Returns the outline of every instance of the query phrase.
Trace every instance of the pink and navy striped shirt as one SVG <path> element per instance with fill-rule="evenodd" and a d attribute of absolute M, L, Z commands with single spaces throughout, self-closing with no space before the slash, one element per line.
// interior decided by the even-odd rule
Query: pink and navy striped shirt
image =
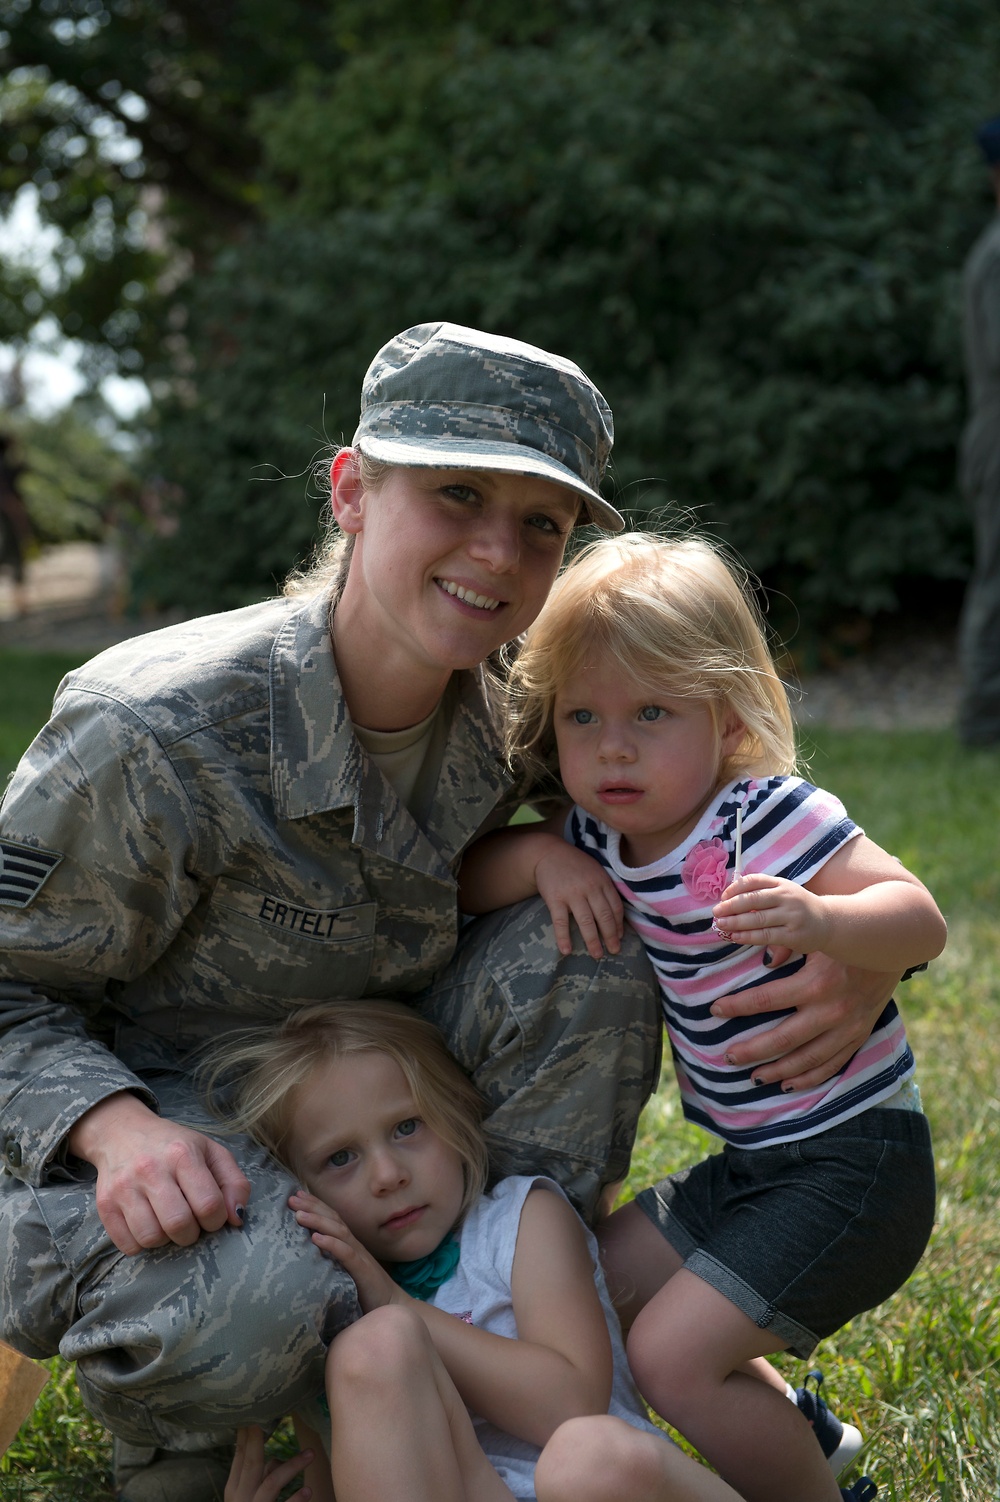
<path fill-rule="evenodd" d="M 764 950 L 723 939 L 712 929 L 712 910 L 722 886 L 734 878 L 736 808 L 742 803 L 743 871 L 772 874 L 805 885 L 837 850 L 861 833 L 836 797 L 792 775 L 757 780 L 743 778 L 722 790 L 694 829 L 676 849 L 643 868 L 628 867 L 620 857 L 620 835 L 576 805 L 567 818 L 566 839 L 602 862 L 621 894 L 631 923 L 642 939 L 660 982 L 667 1030 L 686 1117 L 735 1146 L 750 1149 L 812 1136 L 890 1097 L 914 1072 L 914 1061 L 895 1002 L 889 1001 L 869 1038 L 833 1078 L 814 1088 L 784 1094 L 778 1084 L 755 1087 L 749 1069 L 727 1065 L 724 1055 L 734 1038 L 761 1034 L 773 1028 L 787 1012 L 732 1019 L 715 1018 L 709 1008 L 716 999 L 794 973 L 805 961 L 798 955 L 777 970 L 763 965 Z M 695 865 L 706 866 L 716 893 L 700 897 L 688 888 Z"/>

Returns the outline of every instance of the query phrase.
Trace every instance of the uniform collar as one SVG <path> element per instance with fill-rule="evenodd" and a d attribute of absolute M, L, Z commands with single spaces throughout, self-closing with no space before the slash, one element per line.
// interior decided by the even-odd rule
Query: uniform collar
<path fill-rule="evenodd" d="M 454 674 L 445 698 L 450 720 L 439 779 L 424 834 L 355 738 L 337 672 L 329 629 L 330 596 L 312 597 L 289 615 L 276 636 L 270 660 L 271 783 L 276 810 L 280 818 L 295 819 L 337 809 L 354 808 L 353 844 L 385 858 L 440 875 L 440 862 L 451 863 L 513 783 L 503 766 L 501 741 L 487 702 L 481 670 Z"/>

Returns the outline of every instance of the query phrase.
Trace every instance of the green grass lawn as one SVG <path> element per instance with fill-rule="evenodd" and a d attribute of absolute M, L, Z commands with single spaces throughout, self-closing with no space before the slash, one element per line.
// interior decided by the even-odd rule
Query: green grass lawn
<path fill-rule="evenodd" d="M 0 789 L 4 786 L 17 761 L 37 731 L 48 717 L 55 690 L 63 675 L 86 660 L 85 654 L 37 653 L 26 651 L 0 651 Z"/>
<path fill-rule="evenodd" d="M 808 748 L 812 779 L 838 793 L 871 837 L 904 860 L 934 891 L 950 923 L 949 948 L 927 973 L 902 986 L 900 997 L 917 1057 L 921 1089 L 935 1135 L 939 1177 L 938 1224 L 929 1250 L 906 1286 L 880 1308 L 857 1319 L 819 1349 L 829 1396 L 841 1413 L 856 1420 L 870 1441 L 862 1462 L 891 1502 L 993 1502 L 1000 1494 L 1000 999 L 1000 755 L 962 750 L 947 732 L 814 732 Z M 80 1409 L 70 1370 L 55 1359 L 52 1381 L 0 1467 L 0 1498 L 53 1502 L 107 1499 L 108 1438 Z M 46 711 L 56 681 L 75 660 L 0 653 L 0 769 L 5 775 Z M 703 1155 L 713 1141 L 683 1122 L 669 1076 L 645 1111 L 627 1193 Z M 805 1365 L 785 1357 L 779 1362 L 792 1382 L 801 1382 Z"/>

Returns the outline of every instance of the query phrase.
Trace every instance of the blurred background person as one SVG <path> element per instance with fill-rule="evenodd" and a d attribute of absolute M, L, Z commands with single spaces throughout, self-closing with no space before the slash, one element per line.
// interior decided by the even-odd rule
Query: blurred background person
<path fill-rule="evenodd" d="M 962 683 L 958 728 L 962 740 L 969 745 L 994 745 L 1000 743 L 1000 211 L 978 236 L 965 262 L 963 278 L 963 330 L 969 412 L 960 447 L 959 478 L 962 491 L 972 509 L 975 540 L 974 571 L 965 596 L 960 627 L 960 656 Z M 997 205 L 1000 210 L 1000 119 L 1000 115 L 984 123 L 975 134 L 991 174 Z"/>

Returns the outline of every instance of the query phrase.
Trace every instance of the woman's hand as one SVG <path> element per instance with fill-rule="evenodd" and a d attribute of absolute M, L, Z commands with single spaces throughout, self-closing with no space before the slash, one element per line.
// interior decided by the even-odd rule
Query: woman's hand
<path fill-rule="evenodd" d="M 620 950 L 624 924 L 624 911 L 621 898 L 612 881 L 594 858 L 560 839 L 551 839 L 534 867 L 537 890 L 549 909 L 559 953 L 569 955 L 572 951 L 570 918 L 576 922 L 588 953 L 595 960 L 601 959 L 605 951 L 616 955 Z"/>
<path fill-rule="evenodd" d="M 70 1152 L 97 1168 L 96 1204 L 101 1221 L 115 1245 L 127 1255 L 170 1244 L 193 1245 L 203 1232 L 215 1232 L 227 1224 L 239 1228 L 252 1188 L 232 1154 L 225 1147 L 201 1133 L 159 1117 L 133 1094 L 120 1093 L 101 1101 L 76 1122 L 67 1139 Z"/>
<path fill-rule="evenodd" d="M 845 1065 L 870 1034 L 901 976 L 899 972 L 883 973 L 846 966 L 815 950 L 795 973 L 718 999 L 711 1006 L 712 1015 L 722 1018 L 765 1015 L 774 1011 L 793 1009 L 773 1029 L 730 1045 L 725 1057 L 731 1065 L 753 1069 L 753 1079 L 762 1085 L 780 1081 L 785 1090 L 808 1089 L 830 1078 Z"/>
<path fill-rule="evenodd" d="M 311 1239 L 319 1249 L 342 1265 L 357 1285 L 359 1303 L 364 1313 L 388 1304 L 405 1302 L 409 1297 L 392 1279 L 383 1266 L 363 1247 L 338 1214 L 318 1198 L 304 1190 L 297 1190 L 288 1201 L 298 1223 L 312 1232 Z"/>
<path fill-rule="evenodd" d="M 281 1492 L 314 1458 L 312 1450 L 305 1450 L 286 1461 L 265 1458 L 264 1432 L 257 1426 L 240 1428 L 237 1433 L 236 1449 L 224 1495 L 224 1502 L 275 1502 Z M 303 1486 L 291 1495 L 287 1502 L 306 1502 L 313 1494 L 308 1486 Z"/>

